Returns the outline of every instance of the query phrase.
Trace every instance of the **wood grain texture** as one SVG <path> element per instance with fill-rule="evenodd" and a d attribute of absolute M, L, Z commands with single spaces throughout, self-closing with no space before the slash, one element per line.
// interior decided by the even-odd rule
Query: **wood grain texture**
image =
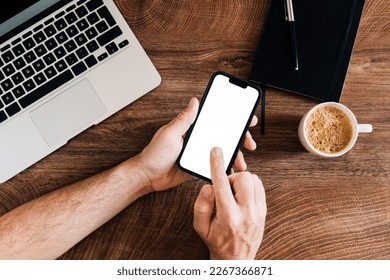
<path fill-rule="evenodd" d="M 361 135 L 352 151 L 345 156 L 335 159 L 324 159 L 308 154 L 300 144 L 297 135 L 298 124 L 303 114 L 318 102 L 278 90 L 267 88 L 266 136 L 261 136 L 258 127 L 250 129 L 259 147 L 255 152 L 245 152 L 249 170 L 261 176 L 266 189 L 268 209 L 265 236 L 256 258 L 263 259 L 390 259 L 390 62 L 390 2 L 386 0 L 367 0 L 360 26 L 341 101 L 353 110 L 359 122 L 373 124 L 374 132 L 370 135 Z M 246 79 L 250 71 L 265 17 L 268 1 L 246 0 L 177 0 L 167 1 L 115 0 L 117 5 L 162 76 L 162 84 L 156 89 L 100 124 L 77 136 L 65 146 L 6 183 L 0 186 L 0 215 L 34 198 L 104 170 L 140 152 L 160 126 L 166 123 L 185 107 L 191 96 L 201 97 L 212 73 L 219 69 Z M 137 201 L 62 256 L 63 259 L 199 259 L 208 258 L 207 248 L 192 229 L 193 203 L 204 182 L 193 180 L 174 189 L 148 195 Z"/>

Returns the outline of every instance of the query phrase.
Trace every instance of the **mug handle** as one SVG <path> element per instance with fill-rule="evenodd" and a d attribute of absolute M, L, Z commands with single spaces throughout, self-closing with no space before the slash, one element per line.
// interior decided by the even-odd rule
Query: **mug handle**
<path fill-rule="evenodd" d="M 373 128 L 371 124 L 358 124 L 358 132 L 361 133 L 371 133 L 373 130 Z"/>

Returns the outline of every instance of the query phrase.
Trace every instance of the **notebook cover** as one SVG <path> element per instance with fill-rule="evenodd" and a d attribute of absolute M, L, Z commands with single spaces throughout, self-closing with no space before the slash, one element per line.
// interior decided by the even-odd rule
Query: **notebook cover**
<path fill-rule="evenodd" d="M 289 25 L 285 18 L 284 0 L 272 0 L 270 4 L 262 35 L 257 49 L 253 66 L 249 79 L 251 81 L 286 90 L 309 97 L 325 101 L 339 101 L 340 99 L 360 20 L 364 5 L 364 0 L 293 0 L 299 63 L 299 71 L 294 70 L 294 64 Z"/>

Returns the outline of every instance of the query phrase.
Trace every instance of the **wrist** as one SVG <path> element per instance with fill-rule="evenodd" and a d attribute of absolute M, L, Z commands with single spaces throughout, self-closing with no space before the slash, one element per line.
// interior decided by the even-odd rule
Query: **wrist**
<path fill-rule="evenodd" d="M 130 184 L 136 191 L 139 197 L 147 194 L 153 191 L 152 187 L 152 183 L 146 175 L 144 171 L 138 155 L 134 157 L 127 160 L 116 167 L 115 170 L 116 175 L 122 179 L 126 184 Z"/>

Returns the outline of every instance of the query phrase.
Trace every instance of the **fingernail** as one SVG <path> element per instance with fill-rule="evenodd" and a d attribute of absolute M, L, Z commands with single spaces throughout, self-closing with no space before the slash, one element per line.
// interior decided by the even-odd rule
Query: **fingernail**
<path fill-rule="evenodd" d="M 213 150 L 214 155 L 218 157 L 222 156 L 222 150 L 218 147 L 214 147 Z"/>
<path fill-rule="evenodd" d="M 213 189 L 210 187 L 204 187 L 202 190 L 202 194 L 205 198 L 210 199 L 212 198 L 213 194 Z"/>

